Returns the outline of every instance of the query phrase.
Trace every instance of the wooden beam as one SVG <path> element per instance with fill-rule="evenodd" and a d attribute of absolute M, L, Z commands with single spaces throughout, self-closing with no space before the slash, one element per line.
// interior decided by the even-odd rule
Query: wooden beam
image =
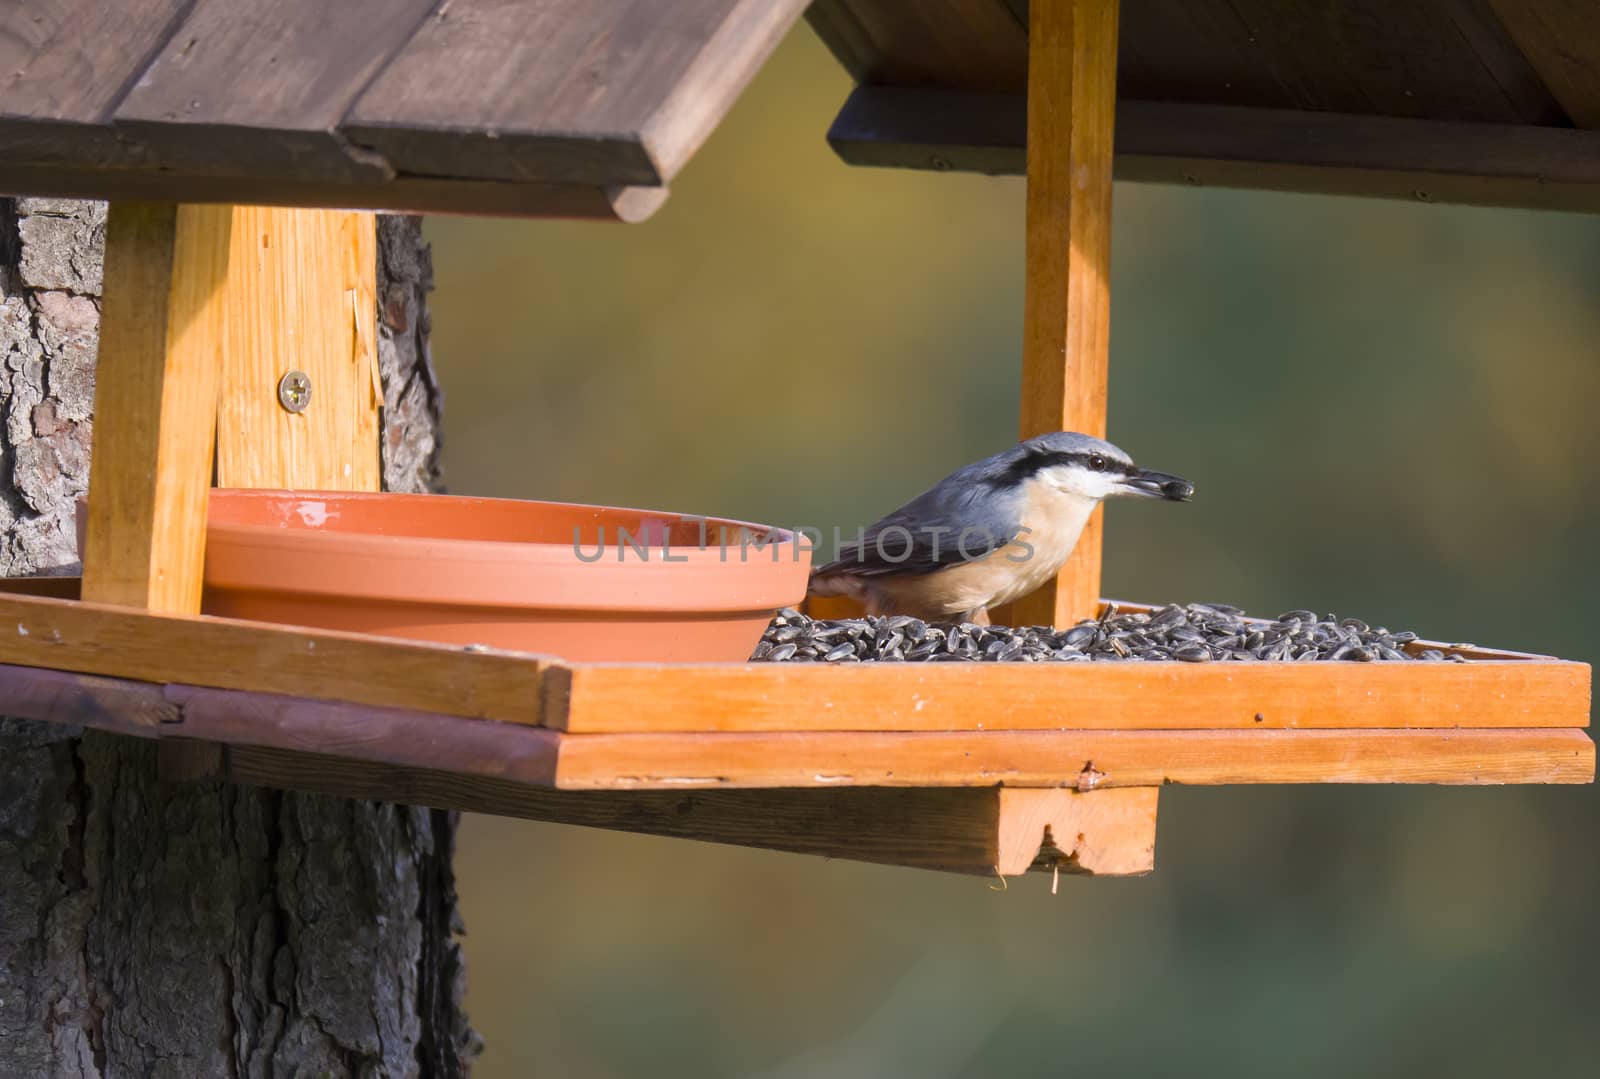
<path fill-rule="evenodd" d="M 1453 122 L 1261 108 L 1124 100 L 1117 105 L 1115 174 L 1118 180 L 1398 199 L 1426 202 L 1600 212 L 1600 133 L 1566 128 Z M 828 141 L 847 164 L 1020 176 L 1025 170 L 1026 102 L 1021 96 L 888 87 L 859 87 L 853 92 L 831 129 Z"/>
<path fill-rule="evenodd" d="M 1138 662 L 1116 663 L 958 663 L 754 664 L 744 666 L 580 665 L 549 670 L 545 725 L 575 733 L 849 731 L 985 731 L 1065 728 L 1106 730 L 1571 727 L 1587 726 L 1590 703 L 1590 667 L 1578 662 L 1505 660 L 1462 664 L 1420 662 L 1230 663 Z"/>
<path fill-rule="evenodd" d="M 1069 429 L 1100 437 L 1105 435 L 1107 370 L 1109 340 L 1112 167 L 1116 77 L 1118 0 L 1035 0 L 1030 9 L 1027 134 L 1026 261 L 1020 434 L 1022 438 Z M 1016 624 L 1066 625 L 1094 614 L 1100 590 L 1102 512 L 1096 509 L 1057 580 L 1018 602 L 1003 617 Z"/>
<path fill-rule="evenodd" d="M 1592 49 L 1600 45 L 1600 7 L 1591 0 L 1488 0 L 1490 7 L 1534 69 L 1576 126 L 1588 129 L 1600 128 L 1600 73 L 1593 61 Z"/>
<path fill-rule="evenodd" d="M 237 745 L 255 745 L 576 790 L 900 787 L 1061 787 L 1083 790 L 1189 784 L 1294 783 L 1588 783 L 1594 776 L 1594 743 L 1579 729 L 1303 730 L 876 732 L 729 734 L 564 734 L 537 726 L 297 696 L 179 685 L 162 685 L 0 664 L 0 697 L 11 715 L 152 738 L 191 738 Z M 304 692 L 325 691 L 320 679 Z"/>
<path fill-rule="evenodd" d="M 563 735 L 554 785 L 569 790 L 883 786 L 906 787 L 961 786 L 1075 787 L 1083 790 L 1131 786 L 1314 783 L 1426 783 L 1435 784 L 1589 783 L 1594 777 L 1594 744 L 1580 729 L 1380 730 L 1003 731 L 970 733 L 833 732 L 829 733 Z"/>
<path fill-rule="evenodd" d="M 38 596 L 75 600 L 81 598 L 82 577 L 44 576 L 33 577 L 0 578 L 0 593 L 21 595 Z"/>
<path fill-rule="evenodd" d="M 830 789 L 735 791 L 574 792 L 544 789 L 506 780 L 476 779 L 434 769 L 406 767 L 249 746 L 228 748 L 216 777 L 238 783 L 487 814 L 881 864 L 986 876 L 1011 876 L 1054 868 L 1089 875 L 1130 875 L 1152 870 L 1157 789 L 1133 788 L 1081 793 L 1065 790 L 961 789 Z"/>
<path fill-rule="evenodd" d="M 12 144 L 24 144 L 14 155 L 0 154 L 0 194 L 120 200 L 177 199 L 187 203 L 228 203 L 336 208 L 359 207 L 406 213 L 454 213 L 484 216 L 572 219 L 633 223 L 645 220 L 667 201 L 667 187 L 607 186 L 514 182 L 401 174 L 385 182 L 340 182 L 256 176 L 233 177 L 165 172 L 155 168 L 99 168 L 72 161 L 60 164 L 30 160 L 26 146 L 33 142 L 32 127 L 11 132 L 0 119 L 0 150 Z"/>
<path fill-rule="evenodd" d="M 1099 876 L 1139 875 L 1153 871 L 1159 787 L 1131 787 L 1087 791 L 1006 787 L 994 791 L 998 801 L 998 872 L 1004 876 L 1018 875 L 1032 868 L 1057 868 Z"/>
<path fill-rule="evenodd" d="M 228 327 L 217 422 L 217 484 L 226 487 L 377 491 L 381 484 L 379 418 L 382 396 L 377 367 L 376 298 L 376 221 L 369 213 L 240 206 L 232 211 L 236 245 L 227 286 Z M 281 405 L 277 386 L 291 369 L 307 374 L 311 393 L 305 410 L 293 413 Z"/>
<path fill-rule="evenodd" d="M 239 689 L 532 724 L 540 723 L 540 689 L 544 662 L 533 656 L 499 651 L 465 651 L 455 646 L 207 617 L 159 615 L 97 604 L 28 596 L 0 595 L 0 624 L 11 628 L 0 634 L 0 662 L 132 679 Z"/>
<path fill-rule="evenodd" d="M 137 202 L 111 205 L 107 226 L 102 324 L 96 376 L 95 439 L 90 481 L 83 591 L 86 600 L 181 613 L 199 611 L 207 493 L 211 477 L 218 374 L 226 326 L 221 300 L 228 267 L 231 227 L 227 208 Z"/>

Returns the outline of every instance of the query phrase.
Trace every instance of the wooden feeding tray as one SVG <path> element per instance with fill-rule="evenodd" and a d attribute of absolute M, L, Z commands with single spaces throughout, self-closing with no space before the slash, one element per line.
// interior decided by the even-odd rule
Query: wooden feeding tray
<path fill-rule="evenodd" d="M 294 0 L 263 21 L 240 0 L 107 6 L 70 0 L 34 36 L 0 44 L 10 77 L 0 113 L 0 190 L 111 199 L 83 581 L 9 582 L 0 599 L 0 691 L 10 714 L 161 740 L 164 772 L 932 868 L 1007 875 L 1033 867 L 1122 874 L 1151 869 L 1158 790 L 1167 783 L 1586 783 L 1594 776 L 1589 667 L 1548 657 L 1444 645 L 1466 663 L 631 665 L 593 663 L 199 616 L 208 484 L 225 486 L 377 491 L 380 480 L 372 215 L 231 204 L 257 203 L 637 218 L 649 210 L 804 4 L 755 0 L 535 4 L 537 32 L 522 33 L 523 6 L 479 0 L 404 3 L 395 11 Z M 1594 123 L 1600 123 L 1600 17 L 1573 3 L 1331 4 L 1203 2 L 1182 6 L 1099 0 L 817 0 L 809 17 L 861 84 L 832 133 L 849 161 L 1027 172 L 1021 434 L 1105 430 L 1113 141 L 1127 176 L 1595 208 Z M 1098 513 L 1059 578 L 995 620 L 1060 626 L 1095 613 L 1101 588 Z M 315 389 L 292 408 L 277 390 L 292 378 Z"/>
<path fill-rule="evenodd" d="M 218 746 L 190 775 L 888 862 L 987 873 L 1065 862 L 1082 872 L 1140 872 L 1151 868 L 1157 789 L 1164 784 L 1322 783 L 1583 783 L 1594 775 L 1594 745 L 1587 736 L 1590 676 L 1587 664 L 1453 645 L 1470 663 L 1051 664 L 663 665 L 570 664 L 534 656 L 199 617 L 163 616 L 48 597 L 0 596 L 0 663 L 9 712 L 145 737 L 204 741 Z"/>

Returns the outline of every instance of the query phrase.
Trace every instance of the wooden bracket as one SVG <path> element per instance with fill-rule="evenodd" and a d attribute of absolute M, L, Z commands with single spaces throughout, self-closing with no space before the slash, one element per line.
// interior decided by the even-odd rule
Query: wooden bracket
<path fill-rule="evenodd" d="M 224 776 L 232 782 L 406 803 L 883 864 L 984 876 L 1016 876 L 1032 870 L 1107 876 L 1143 874 L 1153 870 L 1158 787 L 1131 787 L 1082 792 L 1069 789 L 987 788 L 943 789 L 863 788 L 661 791 L 559 791 L 503 780 L 469 779 L 446 772 L 236 744 L 227 748 L 221 770 L 196 774 L 197 779 Z"/>
<path fill-rule="evenodd" d="M 83 595 L 86 600 L 181 614 L 198 613 L 200 606 L 207 490 L 211 477 L 218 380 L 226 321 L 222 303 L 230 250 L 231 231 L 229 207 L 123 203 L 110 206 L 107 227 L 101 338 L 97 373 L 94 440 L 85 542 Z"/>
<path fill-rule="evenodd" d="M 224 485 L 377 491 L 381 483 L 375 318 L 376 232 L 371 213 L 115 202 L 109 212 L 95 439 L 83 556 L 83 600 L 175 614 L 200 612 L 207 495 L 215 459 L 218 481 Z M 176 743 L 162 750 L 163 774 L 190 775 L 212 751 Z M 307 375 L 311 404 L 293 412 L 279 403 L 278 382 L 291 369 Z"/>
<path fill-rule="evenodd" d="M 228 328 L 217 419 L 217 482 L 219 486 L 374 491 L 380 488 L 379 412 L 382 402 L 376 347 L 376 224 L 371 213 L 243 206 L 233 208 L 234 251 L 226 294 Z M 291 371 L 303 372 L 309 384 L 309 402 L 303 410 L 290 412 L 279 402 L 278 383 Z"/>
<path fill-rule="evenodd" d="M 1144 874 L 1153 870 L 1157 806 L 1159 787 L 1129 787 L 1089 791 L 1055 788 L 1003 788 L 998 791 L 997 869 L 1001 876 L 1013 876 L 1034 868 L 1049 868 L 1084 874 L 1110 876 Z"/>

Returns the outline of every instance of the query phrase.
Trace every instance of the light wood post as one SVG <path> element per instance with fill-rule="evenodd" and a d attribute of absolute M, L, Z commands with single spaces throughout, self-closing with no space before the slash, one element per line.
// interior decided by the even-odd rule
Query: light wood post
<path fill-rule="evenodd" d="M 379 412 L 382 402 L 376 354 L 376 219 L 372 213 L 241 206 L 233 209 L 234 252 L 227 287 L 228 327 L 217 423 L 217 483 L 225 487 L 376 491 L 381 486 Z M 304 374 L 307 396 L 302 410 L 293 412 L 279 401 L 279 383 L 292 372 Z"/>
<path fill-rule="evenodd" d="M 1143 874 L 1153 871 L 1159 787 L 1126 787 L 1081 792 L 1063 788 L 1002 788 L 994 793 L 998 800 L 997 873 L 1003 877 L 1021 874 L 1036 866 L 1064 869 L 1070 872 L 1106 876 Z"/>
<path fill-rule="evenodd" d="M 1118 0 L 1034 0 L 1030 7 L 1027 156 L 1025 321 L 1020 435 L 1025 438 L 1057 430 L 1073 430 L 1100 437 L 1105 436 L 1109 306 L 1113 134 L 1116 92 Z M 1096 510 L 1056 582 L 1013 604 L 1003 619 L 1013 623 L 1065 625 L 1096 614 L 1100 586 L 1102 514 Z"/>
<path fill-rule="evenodd" d="M 109 211 L 100 357 L 97 376 L 95 435 L 84 551 L 83 599 L 176 614 L 198 614 L 201 604 L 207 500 L 215 460 L 218 481 L 225 486 L 378 491 L 381 479 L 375 318 L 376 232 L 372 214 L 275 208 L 119 203 Z M 191 774 L 194 760 L 214 750 L 181 744 L 162 747 L 161 773 L 174 777 Z M 286 408 L 278 387 L 289 372 L 300 372 L 307 397 Z"/>
<path fill-rule="evenodd" d="M 230 208 L 152 203 L 114 203 L 108 212 L 101 336 L 97 372 L 94 440 L 85 541 L 83 599 L 172 613 L 197 613 L 200 606 L 207 494 L 212 468 L 218 380 L 226 322 L 222 302 L 230 255 Z"/>

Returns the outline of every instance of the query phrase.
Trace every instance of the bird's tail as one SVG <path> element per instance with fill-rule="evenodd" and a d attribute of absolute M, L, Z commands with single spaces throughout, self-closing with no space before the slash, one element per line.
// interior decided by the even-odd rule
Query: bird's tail
<path fill-rule="evenodd" d="M 859 575 L 849 572 L 848 567 L 835 562 L 812 571 L 808 583 L 807 595 L 820 597 L 843 596 L 861 600 L 865 598 L 863 581 Z"/>

